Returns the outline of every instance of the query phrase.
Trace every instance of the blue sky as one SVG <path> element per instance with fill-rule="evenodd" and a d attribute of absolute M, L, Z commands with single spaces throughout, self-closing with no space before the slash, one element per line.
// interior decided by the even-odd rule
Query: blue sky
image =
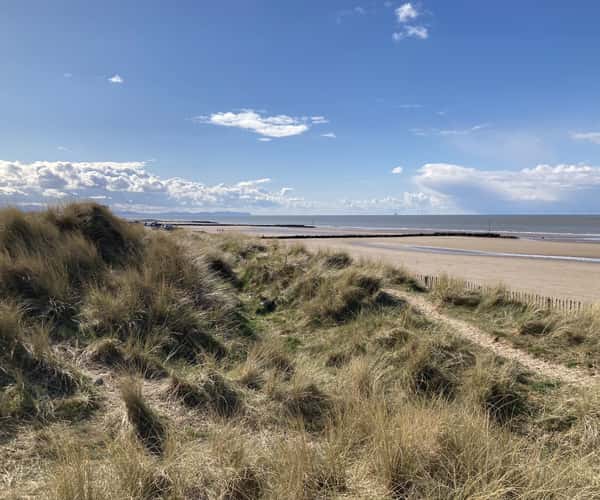
<path fill-rule="evenodd" d="M 101 2 L 4 0 L 0 18 L 0 56 L 3 64 L 0 85 L 0 203 L 37 206 L 79 197 L 95 198 L 122 210 L 246 210 L 256 213 L 415 213 L 600 212 L 600 44 L 600 3 L 593 1 L 391 1 L 230 1 L 105 1 Z"/>

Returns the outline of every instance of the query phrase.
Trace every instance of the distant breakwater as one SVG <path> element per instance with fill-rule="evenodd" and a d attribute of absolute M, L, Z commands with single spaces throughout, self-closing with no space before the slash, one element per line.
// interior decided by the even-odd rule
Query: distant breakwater
<path fill-rule="evenodd" d="M 324 234 L 310 235 L 306 234 L 296 235 L 263 235 L 261 239 L 334 239 L 343 238 L 347 239 L 366 238 L 404 238 L 411 237 L 452 236 L 482 238 L 511 239 L 519 239 L 514 235 L 505 235 L 500 233 L 490 232 L 473 232 L 445 231 L 443 232 L 430 232 L 408 233 L 398 233 L 394 234 L 386 233 L 368 233 L 346 234 Z"/>

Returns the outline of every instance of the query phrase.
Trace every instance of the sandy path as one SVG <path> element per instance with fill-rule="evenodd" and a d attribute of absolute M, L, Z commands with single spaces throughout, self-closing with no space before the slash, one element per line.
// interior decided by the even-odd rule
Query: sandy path
<path fill-rule="evenodd" d="M 571 368 L 537 359 L 525 352 L 512 346 L 500 339 L 496 340 L 476 327 L 464 321 L 450 317 L 438 311 L 434 305 L 423 297 L 401 293 L 395 290 L 385 290 L 388 292 L 405 300 L 434 321 L 449 326 L 453 332 L 505 359 L 514 360 L 527 369 L 550 379 L 555 379 L 567 384 L 584 385 L 597 384 L 600 380 L 599 376 L 592 376 L 582 370 Z"/>

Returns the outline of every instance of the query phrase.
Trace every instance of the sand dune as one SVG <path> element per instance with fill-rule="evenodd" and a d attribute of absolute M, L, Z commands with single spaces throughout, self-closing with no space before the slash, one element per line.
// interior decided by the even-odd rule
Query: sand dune
<path fill-rule="evenodd" d="M 553 242 L 530 240 L 510 240 L 446 237 L 418 237 L 397 239 L 349 239 L 301 240 L 310 249 L 326 248 L 343 250 L 358 258 L 368 258 L 404 266 L 414 272 L 425 274 L 446 274 L 485 284 L 495 285 L 502 282 L 513 289 L 526 291 L 544 295 L 569 298 L 587 302 L 596 302 L 600 297 L 600 264 L 583 262 L 505 257 L 449 254 L 423 250 L 415 251 L 410 245 L 439 247 L 494 252 L 543 255 L 548 256 L 568 256 L 600 258 L 600 245 L 594 244 Z"/>
<path fill-rule="evenodd" d="M 509 256 L 469 255 L 454 254 L 440 249 L 465 250 L 471 252 L 482 252 L 596 259 L 600 259 L 600 244 L 529 239 L 470 238 L 462 237 L 425 237 L 351 239 L 341 238 L 290 240 L 281 240 L 290 243 L 300 243 L 312 249 L 338 249 L 346 251 L 355 257 L 379 260 L 396 265 L 401 265 L 416 273 L 434 275 L 445 273 L 449 275 L 488 285 L 504 284 L 512 289 L 556 297 L 573 299 L 590 303 L 600 301 L 600 263 L 569 261 L 565 259 L 550 259 Z M 210 232 L 224 231 L 240 232 L 256 236 L 268 235 L 311 234 L 335 234 L 348 231 L 327 228 L 301 229 L 261 228 L 231 226 L 227 227 L 201 228 Z M 430 249 L 414 247 L 437 247 Z M 365 233 L 374 231 L 360 230 Z"/>

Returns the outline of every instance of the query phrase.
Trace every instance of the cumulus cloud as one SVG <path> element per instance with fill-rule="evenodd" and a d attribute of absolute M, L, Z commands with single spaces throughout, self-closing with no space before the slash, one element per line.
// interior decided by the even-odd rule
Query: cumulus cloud
<path fill-rule="evenodd" d="M 346 212 L 387 213 L 392 212 L 411 213 L 443 213 L 449 210 L 455 212 L 456 210 L 448 205 L 448 201 L 445 196 L 424 191 L 412 192 L 406 191 L 397 196 L 388 196 L 380 198 L 376 198 L 357 200 L 342 200 L 339 207 Z"/>
<path fill-rule="evenodd" d="M 421 189 L 448 198 L 465 210 L 481 212 L 566 211 L 598 211 L 600 207 L 600 167 L 562 164 L 552 166 L 544 164 L 518 170 L 486 170 L 445 163 L 430 163 L 422 166 L 414 180 Z"/>
<path fill-rule="evenodd" d="M 400 41 L 409 38 L 414 38 L 422 40 L 427 39 L 429 36 L 428 28 L 421 24 L 407 24 L 416 20 L 422 14 L 410 3 L 406 3 L 395 9 L 395 13 L 398 23 L 402 26 L 400 30 L 393 33 L 392 37 L 394 41 Z"/>
<path fill-rule="evenodd" d="M 391 171 L 391 173 L 397 175 L 402 174 L 403 170 L 403 167 L 401 166 L 395 166 Z"/>
<path fill-rule="evenodd" d="M 600 144 L 600 132 L 575 132 L 571 134 L 572 139 L 590 142 L 596 144 Z"/>
<path fill-rule="evenodd" d="M 412 212 L 424 213 L 449 211 L 448 199 L 442 194 L 429 190 L 421 190 L 417 192 L 405 192 L 392 196 L 359 200 L 342 200 L 308 201 L 301 197 L 292 196 L 293 187 L 270 189 L 271 179 L 263 178 L 230 184 L 209 185 L 178 177 L 162 177 L 150 171 L 146 162 L 60 162 L 40 161 L 29 163 L 0 160 L 0 205 L 14 205 L 26 207 L 42 207 L 46 205 L 80 199 L 93 199 L 108 205 L 117 210 L 149 213 L 186 212 L 213 210 L 243 210 L 258 213 L 278 212 L 283 213 L 335 213 L 362 212 L 367 213 Z"/>
<path fill-rule="evenodd" d="M 326 138 L 335 139 L 337 137 L 335 133 L 331 132 L 326 133 L 320 135 Z"/>
<path fill-rule="evenodd" d="M 259 209 L 288 206 L 294 203 L 286 197 L 290 190 L 272 192 L 266 188 L 271 180 L 266 178 L 241 182 L 229 185 L 221 184 L 211 186 L 177 177 L 163 178 L 148 171 L 145 162 L 58 162 L 40 161 L 32 163 L 13 162 L 0 160 L 0 178 L 4 181 L 0 187 L 0 200 L 5 204 L 32 205 L 46 204 L 71 199 L 99 199 L 118 209 L 137 209 L 144 206 L 146 211 L 225 209 Z"/>
<path fill-rule="evenodd" d="M 243 110 L 240 112 L 222 112 L 214 113 L 209 116 L 199 116 L 192 118 L 196 122 L 228 127 L 233 127 L 248 130 L 263 136 L 273 138 L 277 138 L 288 137 L 302 134 L 309 130 L 308 120 L 284 115 L 264 116 L 259 112 L 252 110 Z M 312 123 L 327 123 L 324 121 L 312 121 Z M 312 117 L 321 120 L 325 120 L 325 117 Z"/>
<path fill-rule="evenodd" d="M 406 3 L 395 9 L 395 13 L 397 17 L 398 22 L 403 23 L 416 19 L 419 15 L 418 11 L 413 7 L 411 3 Z"/>
<path fill-rule="evenodd" d="M 114 84 L 122 84 L 124 81 L 122 77 L 118 74 L 116 74 L 114 75 L 108 79 L 108 81 Z"/>
<path fill-rule="evenodd" d="M 416 38 L 422 40 L 426 40 L 429 36 L 429 32 L 427 28 L 423 26 L 405 26 L 401 31 L 395 32 L 391 35 L 394 41 L 400 41 L 407 38 Z"/>

